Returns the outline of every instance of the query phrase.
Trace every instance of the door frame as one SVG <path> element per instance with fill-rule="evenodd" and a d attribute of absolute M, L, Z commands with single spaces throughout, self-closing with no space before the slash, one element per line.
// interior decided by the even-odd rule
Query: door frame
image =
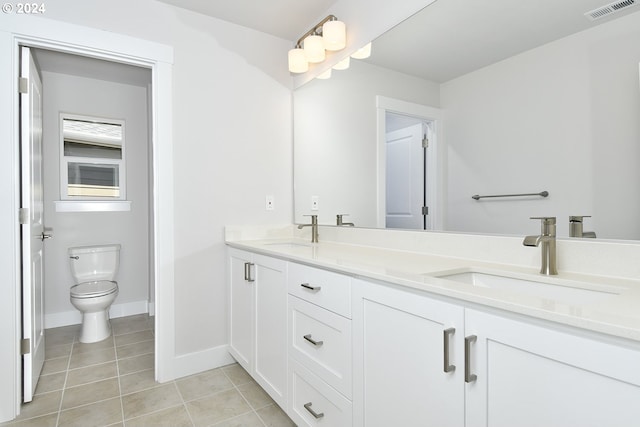
<path fill-rule="evenodd" d="M 13 143 L 0 144 L 0 192 L 6 202 L 0 205 L 0 228 L 7 239 L 0 241 L 0 281 L 5 298 L 0 299 L 0 342 L 6 351 L 0 352 L 0 376 L 11 379 L 12 387 L 7 386 L 0 389 L 0 422 L 11 420 L 19 414 L 22 397 L 20 344 L 21 336 L 21 272 L 19 214 L 20 200 L 19 95 L 18 91 L 19 49 L 21 45 L 58 51 L 150 68 L 152 73 L 151 114 L 152 119 L 151 134 L 153 174 L 152 178 L 153 198 L 153 227 L 154 245 L 153 249 L 156 309 L 155 379 L 162 382 L 174 379 L 175 341 L 173 203 L 172 78 L 173 47 L 136 38 L 38 17 L 23 18 L 17 15 L 4 15 L 0 31 L 0 57 L 10 60 L 0 61 L 0 140 Z"/>
<path fill-rule="evenodd" d="M 426 223 L 429 230 L 442 230 L 443 226 L 444 184 L 444 159 L 443 114 L 441 109 L 382 96 L 376 96 L 377 126 L 377 197 L 376 204 L 377 210 L 376 219 L 378 228 L 385 228 L 386 176 L 386 112 L 412 116 L 434 124 L 435 141 L 431 141 L 428 150 L 432 150 L 427 157 L 426 171 L 426 181 L 427 204 L 429 208 L 429 216 Z"/>

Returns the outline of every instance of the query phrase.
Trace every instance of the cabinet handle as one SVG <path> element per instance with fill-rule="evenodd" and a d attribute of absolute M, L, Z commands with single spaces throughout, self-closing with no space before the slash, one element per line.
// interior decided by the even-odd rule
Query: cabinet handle
<path fill-rule="evenodd" d="M 304 335 L 303 338 L 315 346 L 319 346 L 318 347 L 323 345 L 323 341 L 316 341 L 311 338 L 311 334 L 306 334 L 308 335 Z"/>
<path fill-rule="evenodd" d="M 456 367 L 455 365 L 450 364 L 450 349 L 449 345 L 450 341 L 450 337 L 455 334 L 455 328 L 448 328 L 443 331 L 443 336 L 444 358 L 444 373 L 450 373 L 455 371 Z"/>
<path fill-rule="evenodd" d="M 309 402 L 305 404 L 304 403 L 304 407 L 314 418 L 318 419 L 324 417 L 324 413 L 317 413 L 311 408 L 312 404 L 312 402 Z"/>
<path fill-rule="evenodd" d="M 465 337 L 465 382 L 467 383 L 476 382 L 477 376 L 471 373 L 471 344 L 476 342 L 478 336 L 474 335 L 470 335 L 472 336 Z"/>
<path fill-rule="evenodd" d="M 249 262 L 245 262 L 244 265 L 244 279 L 249 282 L 253 282 L 256 280 L 252 277 L 251 272 L 251 268 L 254 264 Z"/>
<path fill-rule="evenodd" d="M 300 286 L 308 290 L 316 292 L 321 290 L 321 286 L 313 286 L 308 283 L 301 283 Z"/>

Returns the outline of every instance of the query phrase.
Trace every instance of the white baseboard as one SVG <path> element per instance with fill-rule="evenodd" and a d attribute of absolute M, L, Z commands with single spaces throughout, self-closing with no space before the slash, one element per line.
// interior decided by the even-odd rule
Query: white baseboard
<path fill-rule="evenodd" d="M 175 356 L 173 364 L 173 373 L 175 378 L 179 378 L 199 373 L 208 370 L 235 363 L 235 361 L 228 352 L 229 345 L 224 345 L 197 352 Z"/>
<path fill-rule="evenodd" d="M 65 326 L 79 324 L 82 322 L 82 316 L 80 311 L 74 309 L 73 311 L 45 314 L 45 329 Z M 138 301 L 112 305 L 110 309 L 110 318 L 115 318 L 128 316 L 145 313 L 149 313 L 149 303 L 144 300 L 142 301 Z"/>
<path fill-rule="evenodd" d="M 112 305 L 109 312 L 110 318 L 116 318 L 129 316 L 139 314 L 148 313 L 149 310 L 148 305 L 148 301 L 144 300 L 142 301 L 138 301 Z"/>
<path fill-rule="evenodd" d="M 155 316 L 155 303 L 154 301 L 150 301 L 148 304 L 148 312 L 149 316 Z"/>

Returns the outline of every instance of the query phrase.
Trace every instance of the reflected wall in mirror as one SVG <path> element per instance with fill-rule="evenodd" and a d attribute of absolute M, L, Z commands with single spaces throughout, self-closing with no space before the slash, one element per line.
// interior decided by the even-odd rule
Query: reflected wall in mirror
<path fill-rule="evenodd" d="M 435 150 L 436 183 L 428 214 L 435 216 L 433 229 L 449 231 L 523 235 L 538 229 L 531 216 L 557 216 L 559 236 L 569 236 L 569 216 L 586 215 L 584 230 L 594 231 L 598 238 L 640 240 L 640 77 L 640 8 L 637 4 L 594 21 L 584 15 L 607 3 L 594 0 L 547 0 L 515 5 L 510 0 L 439 0 L 373 42 L 373 55 L 366 61 L 352 61 L 350 70 L 333 73 L 331 80 L 313 80 L 294 92 L 294 164 L 295 222 L 304 222 L 303 214 L 318 213 L 320 224 L 335 224 L 335 214 L 349 214 L 348 220 L 362 227 L 385 227 L 385 198 L 381 197 L 386 175 L 379 147 L 385 128 L 383 111 L 376 103 L 382 97 L 439 110 L 442 118 Z M 549 197 L 472 199 L 473 195 L 534 193 L 549 191 Z M 311 196 L 319 197 L 318 212 L 311 212 Z"/>

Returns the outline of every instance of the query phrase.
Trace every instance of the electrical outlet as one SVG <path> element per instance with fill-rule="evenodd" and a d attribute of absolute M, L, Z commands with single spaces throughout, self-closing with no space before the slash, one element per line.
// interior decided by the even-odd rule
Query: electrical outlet
<path fill-rule="evenodd" d="M 267 195 L 265 198 L 265 208 L 267 211 L 271 211 L 275 209 L 274 200 L 274 196 L 270 195 Z"/>
<path fill-rule="evenodd" d="M 319 196 L 312 196 L 311 199 L 311 210 L 314 211 L 318 211 L 319 209 Z"/>

